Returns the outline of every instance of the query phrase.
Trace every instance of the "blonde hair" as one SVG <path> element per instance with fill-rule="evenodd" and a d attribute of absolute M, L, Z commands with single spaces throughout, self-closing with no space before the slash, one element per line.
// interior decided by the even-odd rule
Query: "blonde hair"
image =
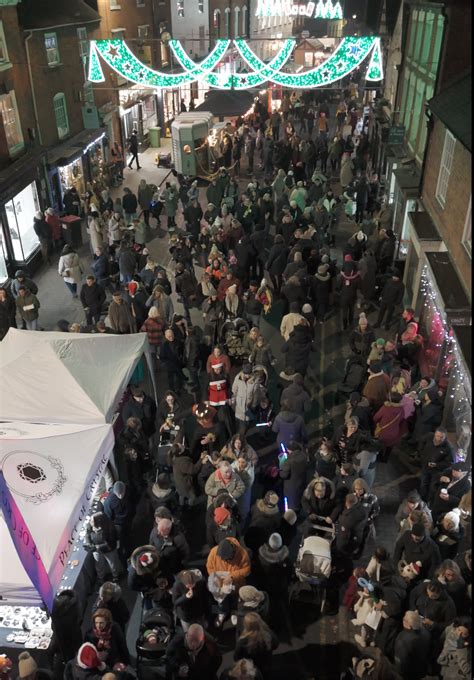
<path fill-rule="evenodd" d="M 246 641 L 248 649 L 250 651 L 262 645 L 270 649 L 272 637 L 270 628 L 268 626 L 258 614 L 254 612 L 248 612 L 243 619 L 243 626 L 240 639 Z"/>
<path fill-rule="evenodd" d="M 158 308 L 154 306 L 151 306 L 148 312 L 148 317 L 154 319 L 159 318 L 160 316 L 160 314 Z"/>

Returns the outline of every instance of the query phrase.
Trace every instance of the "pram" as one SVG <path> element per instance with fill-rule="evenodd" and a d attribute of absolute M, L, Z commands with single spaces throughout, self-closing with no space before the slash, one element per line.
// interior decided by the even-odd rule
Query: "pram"
<path fill-rule="evenodd" d="M 336 393 L 336 403 L 340 403 L 339 396 L 341 401 L 347 400 L 352 392 L 360 392 L 363 386 L 367 372 L 367 365 L 365 359 L 359 356 L 351 356 L 346 362 L 343 379 L 338 385 Z"/>
<path fill-rule="evenodd" d="M 155 608 L 144 612 L 140 626 L 139 636 L 136 642 L 136 668 L 138 676 L 141 677 L 140 672 L 140 665 L 145 658 L 149 663 L 145 665 L 155 667 L 161 665 L 168 645 L 174 633 L 174 625 L 172 615 L 160 608 Z"/>
<path fill-rule="evenodd" d="M 312 534 L 303 539 L 298 554 L 295 565 L 295 575 L 299 581 L 290 588 L 290 603 L 295 600 L 309 601 L 313 603 L 315 598 L 319 601 L 321 614 L 323 612 L 326 602 L 326 585 L 332 573 L 332 562 L 331 545 L 335 538 L 336 533 L 334 524 L 328 525 L 324 522 L 324 518 L 317 516 L 317 524 L 312 524 Z"/>
<path fill-rule="evenodd" d="M 244 346 L 243 339 L 249 328 L 248 322 L 241 318 L 238 318 L 232 321 L 230 320 L 224 323 L 221 330 L 221 340 L 227 349 L 227 353 L 230 358 L 239 361 L 243 361 L 248 358 L 249 354 L 248 350 Z"/>

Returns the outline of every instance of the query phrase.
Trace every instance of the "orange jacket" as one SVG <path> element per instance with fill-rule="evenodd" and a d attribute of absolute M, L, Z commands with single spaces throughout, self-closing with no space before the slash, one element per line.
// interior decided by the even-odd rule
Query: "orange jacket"
<path fill-rule="evenodd" d="M 227 538 L 227 540 L 234 544 L 236 551 L 232 562 L 226 562 L 217 555 L 218 545 L 211 549 L 207 559 L 206 568 L 209 575 L 217 571 L 225 571 L 229 572 L 236 590 L 245 584 L 245 578 L 250 574 L 251 568 L 249 557 L 247 552 L 240 544 L 236 538 Z"/>

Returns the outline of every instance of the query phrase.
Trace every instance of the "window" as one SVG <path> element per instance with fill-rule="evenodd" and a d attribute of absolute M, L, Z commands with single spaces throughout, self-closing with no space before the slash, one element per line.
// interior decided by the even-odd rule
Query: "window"
<path fill-rule="evenodd" d="M 202 14 L 204 13 L 204 0 L 198 0 L 198 12 Z"/>
<path fill-rule="evenodd" d="M 87 28 L 82 27 L 77 29 L 77 36 L 79 44 L 79 51 L 81 59 L 84 63 L 88 55 L 88 43 Z"/>
<path fill-rule="evenodd" d="M 58 137 L 61 139 L 68 135 L 69 131 L 69 126 L 68 121 L 66 101 L 64 93 L 58 93 L 54 96 L 53 100 L 56 123 L 58 133 Z"/>
<path fill-rule="evenodd" d="M 407 56 L 413 57 L 414 51 L 414 42 L 418 24 L 418 11 L 416 10 L 412 12 L 410 26 L 409 40 Z"/>
<path fill-rule="evenodd" d="M 215 30 L 216 36 L 216 37 L 220 38 L 220 23 L 221 13 L 219 9 L 215 9 L 217 10 L 214 10 L 213 19 L 213 25 Z"/>
<path fill-rule="evenodd" d="M 167 66 L 169 61 L 168 50 L 167 46 L 164 42 L 160 42 L 160 53 L 161 65 L 163 66 Z"/>
<path fill-rule="evenodd" d="M 48 66 L 53 66 L 59 64 L 60 62 L 58 44 L 57 37 L 56 33 L 45 33 L 44 39 Z"/>
<path fill-rule="evenodd" d="M 84 82 L 83 88 L 84 102 L 88 104 L 94 105 L 95 101 L 94 100 L 94 96 L 93 87 L 92 83 L 88 82 Z"/>
<path fill-rule="evenodd" d="M 11 67 L 11 64 L 9 60 L 7 48 L 6 41 L 4 33 L 3 23 L 4 22 L 0 21 L 0 70 Z"/>
<path fill-rule="evenodd" d="M 472 254 L 472 224 L 471 205 L 472 195 L 469 201 L 468 211 L 467 212 L 462 242 L 468 253 L 471 258 Z"/>
<path fill-rule="evenodd" d="M 230 39 L 230 22 L 231 12 L 230 8 L 226 8 L 225 11 L 225 25 L 226 37 Z"/>
<path fill-rule="evenodd" d="M 247 6 L 243 6 L 242 11 L 242 28 L 241 35 L 246 37 L 247 33 L 247 13 L 248 9 Z"/>
<path fill-rule="evenodd" d="M 452 165 L 456 140 L 454 136 L 447 130 L 446 130 L 438 178 L 436 190 L 436 198 L 443 209 L 445 206 L 447 192 Z"/>
<path fill-rule="evenodd" d="M 429 68 L 430 72 L 435 76 L 437 72 L 438 68 L 439 61 L 444 31 L 444 19 L 440 13 L 437 18 L 437 22 L 435 31 L 435 35 L 430 67 Z"/>
<path fill-rule="evenodd" d="M 143 26 L 138 26 L 138 37 L 141 39 L 146 39 L 148 38 L 149 30 L 149 25 L 141 25 Z"/>
<path fill-rule="evenodd" d="M 39 245 L 39 241 L 33 227 L 35 213 L 40 210 L 40 206 L 35 182 L 32 183 L 26 187 L 10 201 L 5 204 L 5 208 L 10 235 L 12 241 L 14 258 L 18 262 L 26 261 L 27 259 Z"/>
<path fill-rule="evenodd" d="M 420 58 L 420 54 L 423 36 L 424 30 L 425 12 L 420 10 L 418 18 L 416 35 L 415 44 L 415 48 L 413 57 L 416 62 L 419 62 Z"/>
<path fill-rule="evenodd" d="M 184 17 L 184 0 L 177 0 L 177 13 L 178 17 Z"/>
<path fill-rule="evenodd" d="M 239 37 L 240 33 L 240 27 L 239 23 L 240 15 L 240 7 L 235 7 L 234 10 L 234 36 L 235 38 Z"/>
<path fill-rule="evenodd" d="M 205 26 L 199 26 L 199 47 L 200 55 L 204 54 L 205 48 Z"/>
<path fill-rule="evenodd" d="M 429 69 L 429 58 L 431 50 L 431 46 L 433 27 L 435 16 L 433 12 L 426 12 L 425 33 L 422 46 L 421 59 L 421 66 L 425 69 Z"/>
<path fill-rule="evenodd" d="M 145 0 L 136 0 L 136 3 L 137 7 L 144 7 L 146 3 L 145 4 Z"/>
<path fill-rule="evenodd" d="M 24 142 L 18 112 L 14 90 L 7 94 L 0 96 L 0 112 L 10 156 L 13 156 L 24 148 Z"/>
<path fill-rule="evenodd" d="M 119 0 L 109 0 L 109 6 L 110 10 L 120 10 L 121 8 L 120 3 L 119 5 Z"/>

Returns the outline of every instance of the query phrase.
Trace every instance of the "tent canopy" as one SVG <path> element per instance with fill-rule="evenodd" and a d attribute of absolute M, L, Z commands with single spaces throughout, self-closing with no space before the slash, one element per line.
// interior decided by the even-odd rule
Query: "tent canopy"
<path fill-rule="evenodd" d="M 146 334 L 123 335 L 79 334 L 52 332 L 33 333 L 11 328 L 1 344 L 0 363 L 2 386 L 0 397 L 0 419 L 13 420 L 20 418 L 26 422 L 93 424 L 110 422 L 136 365 L 147 346 Z"/>
<path fill-rule="evenodd" d="M 32 424 L 17 421 L 0 423 L 0 466 L 4 484 L 14 506 L 13 514 L 4 498 L 0 520 L 0 536 L 2 556 L 0 560 L 0 594 L 14 594 L 24 602 L 34 603 L 46 598 L 48 590 L 55 593 L 58 588 L 78 531 L 88 513 L 114 443 L 113 428 L 108 424 L 92 426 L 70 425 Z M 44 570 L 43 579 L 34 571 L 35 563 Z M 32 581 L 37 581 L 33 589 Z"/>

